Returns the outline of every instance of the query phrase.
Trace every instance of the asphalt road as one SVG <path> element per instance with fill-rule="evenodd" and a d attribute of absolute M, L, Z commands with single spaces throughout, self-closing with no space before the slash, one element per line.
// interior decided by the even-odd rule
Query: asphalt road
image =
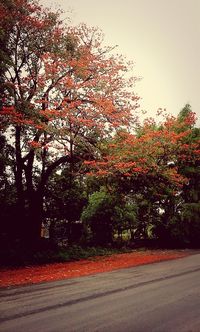
<path fill-rule="evenodd" d="M 200 253 L 180 259 L 131 268 L 85 277 L 21 287 L 14 287 L 0 290 L 1 301 L 0 308 L 0 332 L 7 332 L 72 332 L 89 332 L 93 331 L 104 332 L 187 332 L 200 332 Z"/>

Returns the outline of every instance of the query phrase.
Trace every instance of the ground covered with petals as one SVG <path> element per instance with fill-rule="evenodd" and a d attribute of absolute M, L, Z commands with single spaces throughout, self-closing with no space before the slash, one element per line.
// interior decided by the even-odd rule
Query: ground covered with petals
<path fill-rule="evenodd" d="M 60 263 L 56 263 L 37 266 L 27 266 L 22 268 L 12 269 L 0 269 L 0 286 L 5 287 L 19 285 L 31 284 L 49 281 L 58 280 L 83 276 L 125 268 L 156 262 L 167 260 L 175 259 L 187 256 L 190 253 L 186 250 L 146 250 L 144 251 L 133 251 L 129 253 L 116 254 L 109 256 L 99 256 L 94 258 L 72 262 Z"/>

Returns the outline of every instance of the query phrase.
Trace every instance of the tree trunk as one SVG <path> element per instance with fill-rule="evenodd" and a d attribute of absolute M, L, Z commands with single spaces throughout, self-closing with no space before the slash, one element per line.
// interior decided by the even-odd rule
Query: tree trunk
<path fill-rule="evenodd" d="M 27 200 L 26 209 L 25 213 L 26 213 L 25 219 L 24 228 L 21 232 L 22 237 L 24 241 L 25 246 L 29 248 L 33 248 L 33 249 L 37 248 L 41 241 L 41 229 L 43 218 L 44 218 L 43 213 L 43 201 L 44 197 L 45 187 L 48 181 L 49 177 L 56 168 L 58 166 L 62 163 L 67 162 L 70 160 L 68 156 L 61 157 L 60 159 L 52 163 L 46 170 L 42 172 L 40 181 L 36 189 L 34 188 L 33 183 L 33 169 L 34 151 L 31 151 L 28 157 L 28 162 L 26 166 L 24 166 L 25 171 L 27 192 L 26 191 L 27 197 L 26 195 Z"/>
<path fill-rule="evenodd" d="M 12 234 L 13 238 L 21 239 L 22 236 L 23 238 L 23 231 L 25 223 L 25 199 L 24 195 L 23 178 L 23 163 L 21 153 L 21 127 L 16 125 L 15 140 L 16 155 L 15 180 L 17 197 L 16 198 L 16 208 L 15 210 L 16 218 L 13 217 L 13 221 Z M 16 219 L 19 220 L 16 222 Z"/>
<path fill-rule="evenodd" d="M 24 228 L 22 232 L 23 242 L 26 247 L 30 249 L 36 249 L 38 246 L 40 242 L 41 236 L 41 229 L 43 217 L 43 196 L 39 194 L 36 190 L 32 195 L 30 201 L 29 199 L 28 205 L 26 211 L 25 223 Z"/>

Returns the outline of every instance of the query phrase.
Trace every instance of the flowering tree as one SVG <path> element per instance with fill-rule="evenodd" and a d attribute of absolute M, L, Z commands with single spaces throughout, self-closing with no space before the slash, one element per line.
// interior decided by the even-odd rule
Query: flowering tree
<path fill-rule="evenodd" d="M 8 2 L 1 2 L 0 9 L 1 41 L 4 45 L 1 61 L 1 108 L 0 112 L 1 122 L 1 131 L 10 141 L 14 148 L 13 169 L 13 183 L 16 188 L 17 198 L 16 208 L 22 223 L 17 225 L 18 236 L 34 243 L 40 235 L 43 205 L 44 190 L 50 176 L 58 167 L 65 163 L 69 163 L 73 174 L 73 166 L 81 158 L 80 149 L 88 158 L 92 155 L 98 156 L 97 144 L 103 138 L 112 136 L 115 131 L 130 126 L 136 119 L 134 112 L 137 107 L 138 97 L 132 92 L 136 77 L 127 78 L 127 71 L 130 67 L 122 57 L 112 55 L 112 47 L 102 47 L 103 36 L 97 29 L 89 28 L 85 25 L 77 27 L 65 27 L 62 23 L 58 12 L 54 13 L 42 7 L 36 1 L 24 0 L 12 0 Z"/>
<path fill-rule="evenodd" d="M 191 133 L 191 129 L 187 127 L 185 131 L 185 127 L 189 122 L 194 124 L 194 113 L 190 113 L 181 123 L 178 118 L 171 116 L 167 116 L 165 120 L 158 125 L 151 119 L 146 119 L 143 125 L 139 128 L 135 134 L 130 133 L 126 131 L 118 131 L 115 137 L 106 146 L 105 151 L 100 160 L 93 160 L 85 161 L 85 165 L 90 167 L 95 173 L 95 175 L 104 176 L 114 175 L 127 178 L 134 178 L 141 177 L 156 176 L 161 179 L 165 179 L 173 185 L 180 186 L 187 181 L 178 171 L 178 167 L 177 163 L 178 159 L 189 159 L 192 152 L 199 157 L 198 142 L 189 144 L 185 144 L 185 141 Z"/>
<path fill-rule="evenodd" d="M 133 201 L 138 207 L 138 225 L 136 229 L 141 236 L 148 237 L 147 231 L 150 224 L 155 226 L 157 221 L 164 230 L 170 222 L 170 218 L 175 216 L 178 212 L 176 203 L 180 200 L 183 190 L 187 192 L 193 181 L 190 178 L 188 171 L 188 165 L 192 166 L 193 172 L 195 167 L 199 164 L 200 158 L 200 148 L 199 134 L 196 136 L 196 130 L 193 128 L 196 120 L 194 112 L 190 111 L 183 118 L 181 114 L 177 117 L 167 115 L 161 123 L 157 124 L 154 120 L 150 119 L 145 120 L 143 125 L 133 134 L 126 131 L 119 131 L 113 139 L 108 144 L 104 146 L 104 152 L 99 160 L 88 160 L 84 162 L 89 174 L 104 178 L 107 184 L 111 183 L 115 183 L 115 191 L 123 193 Z M 164 211 L 161 219 L 160 211 Z"/>

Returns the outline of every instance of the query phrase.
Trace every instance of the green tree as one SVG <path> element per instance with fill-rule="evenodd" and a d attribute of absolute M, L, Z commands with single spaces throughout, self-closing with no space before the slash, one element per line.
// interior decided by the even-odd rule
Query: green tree
<path fill-rule="evenodd" d="M 188 120 L 184 129 L 186 130 L 190 129 L 190 134 L 186 137 L 184 142 L 185 148 L 183 147 L 181 155 L 178 158 L 178 166 L 181 172 L 188 180 L 184 185 L 181 194 L 181 205 L 179 206 L 180 216 L 180 225 L 185 225 L 181 228 L 184 229 L 183 236 L 190 245 L 197 246 L 199 245 L 200 237 L 200 222 L 199 218 L 200 206 L 200 128 L 197 127 Z M 195 116 L 191 109 L 190 105 L 186 105 L 183 109 L 179 114 L 179 121 L 184 121 L 185 118 L 193 119 L 191 118 Z M 188 153 L 185 151 L 189 145 Z"/>
<path fill-rule="evenodd" d="M 122 243 L 122 235 L 123 231 L 129 232 L 133 232 L 136 227 L 137 223 L 137 206 L 130 201 L 127 197 L 121 195 L 117 192 L 114 191 L 108 192 L 106 188 L 102 187 L 99 191 L 95 192 L 89 196 L 89 200 L 88 204 L 84 209 L 81 218 L 86 227 L 88 227 L 92 234 L 92 239 L 94 244 L 101 245 L 105 245 L 112 244 L 115 239 L 115 234 Z"/>
<path fill-rule="evenodd" d="M 86 187 L 81 175 L 71 176 L 69 168 L 67 165 L 63 167 L 60 174 L 56 173 L 51 176 L 49 180 L 48 186 L 45 191 L 44 207 L 45 219 L 50 221 L 50 236 L 52 240 L 56 239 L 56 230 L 58 230 L 58 234 L 60 226 L 64 231 L 62 235 L 63 240 L 67 240 L 68 244 L 74 243 L 75 241 L 79 241 L 82 233 L 82 226 L 79 221 L 80 221 L 81 214 L 84 206 L 87 204 Z"/>
<path fill-rule="evenodd" d="M 113 240 L 113 232 L 114 228 L 113 221 L 113 212 L 114 204 L 113 197 L 103 189 L 101 191 L 95 192 L 89 197 L 89 201 L 88 206 L 84 209 L 82 214 L 81 219 L 87 228 L 88 225 L 91 230 L 92 234 L 92 238 L 93 244 L 98 245 L 104 245 L 111 244 Z"/>
<path fill-rule="evenodd" d="M 199 130 L 195 127 L 195 115 L 187 104 L 182 112 L 176 117 L 170 116 L 165 117 L 161 123 L 157 124 L 151 119 L 146 120 L 135 134 L 124 131 L 119 131 L 115 137 L 105 145 L 103 160 L 86 162 L 86 166 L 90 168 L 96 176 L 103 177 L 106 181 L 115 185 L 115 190 L 127 195 L 131 193 L 132 201 L 138 207 L 138 223 L 134 234 L 143 238 L 148 238 L 151 234 L 167 244 L 188 241 L 188 237 L 184 238 L 184 233 L 186 229 L 181 222 L 181 212 L 184 201 L 195 194 L 198 202 L 199 198 L 198 192 L 199 184 L 198 176 L 200 147 L 199 142 Z M 190 203 L 194 204 L 193 197 Z M 194 210 L 198 212 L 198 207 Z"/>
<path fill-rule="evenodd" d="M 174 160 L 174 165 L 178 168 L 178 173 L 185 177 L 186 180 L 175 194 L 166 186 L 166 195 L 160 202 L 160 206 L 163 212 L 159 221 L 155 228 L 155 233 L 162 243 L 168 245 L 197 245 L 200 239 L 199 232 L 199 201 L 200 203 L 199 188 L 200 183 L 199 176 L 200 172 L 199 167 L 200 129 L 195 127 L 195 115 L 192 111 L 191 106 L 187 104 L 180 112 L 177 117 L 178 121 L 178 125 L 174 129 L 179 134 L 183 134 L 181 145 L 177 146 L 176 158 Z"/>

